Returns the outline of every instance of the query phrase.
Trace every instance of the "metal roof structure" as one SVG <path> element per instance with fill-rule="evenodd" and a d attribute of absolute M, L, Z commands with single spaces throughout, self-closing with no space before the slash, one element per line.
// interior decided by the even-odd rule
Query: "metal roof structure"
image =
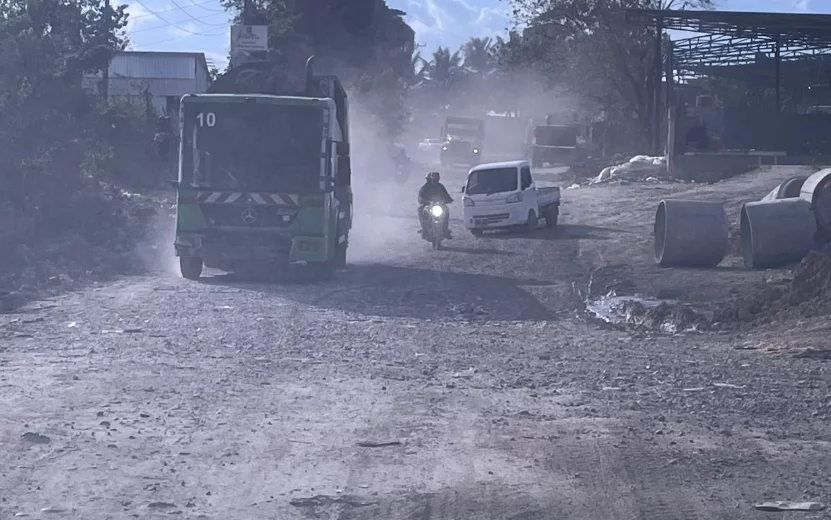
<path fill-rule="evenodd" d="M 626 9 L 627 22 L 643 25 L 705 34 L 673 41 L 673 68 L 682 76 L 701 74 L 718 75 L 719 67 L 727 73 L 728 66 L 757 64 L 762 65 L 769 59 L 771 72 L 775 62 L 808 60 L 821 56 L 831 56 L 831 15 L 692 10 L 687 11 Z"/>

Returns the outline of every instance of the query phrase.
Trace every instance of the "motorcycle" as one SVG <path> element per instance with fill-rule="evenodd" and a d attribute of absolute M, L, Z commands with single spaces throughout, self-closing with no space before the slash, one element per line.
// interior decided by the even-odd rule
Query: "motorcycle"
<path fill-rule="evenodd" d="M 448 217 L 448 210 L 445 204 L 437 202 L 431 202 L 424 207 L 424 227 L 423 238 L 432 243 L 433 249 L 437 250 L 441 249 L 441 243 L 445 236 L 445 224 Z"/>

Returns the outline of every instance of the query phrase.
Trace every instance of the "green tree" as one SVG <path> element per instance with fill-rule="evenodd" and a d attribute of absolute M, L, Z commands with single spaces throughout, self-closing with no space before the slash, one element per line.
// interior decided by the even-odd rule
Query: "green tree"
<path fill-rule="evenodd" d="M 490 73 L 493 69 L 495 62 L 494 48 L 492 39 L 488 37 L 484 38 L 476 37 L 471 37 L 463 46 L 461 50 L 464 60 L 464 66 L 470 71 L 480 76 L 484 76 Z"/>
<path fill-rule="evenodd" d="M 414 32 L 403 19 L 406 13 L 389 7 L 384 0 L 318 0 L 302 2 L 291 2 L 284 0 L 260 0 L 256 5 L 269 27 L 269 57 L 272 75 L 279 78 L 278 83 L 292 84 L 296 87 L 301 76 L 303 62 L 310 55 L 315 54 L 319 70 L 338 75 L 342 82 L 362 101 L 368 100 L 391 134 L 399 132 L 402 119 L 406 114 L 401 100 L 408 81 L 412 78 L 412 58 L 415 47 Z M 243 0 L 225 0 L 224 7 L 241 12 Z"/>
<path fill-rule="evenodd" d="M 654 68 L 661 63 L 662 57 L 656 50 L 656 35 L 653 29 L 635 26 L 624 21 L 623 10 L 629 8 L 672 9 L 713 8 L 713 0 L 507 0 L 514 8 L 514 14 L 517 19 L 530 25 L 535 41 L 528 59 L 538 62 L 547 61 L 548 65 L 540 68 L 565 85 L 570 91 L 593 103 L 624 127 L 631 127 L 619 133 L 625 136 L 629 130 L 640 136 L 643 144 L 657 139 L 652 135 L 654 116 L 654 98 L 659 87 L 655 80 Z"/>
<path fill-rule="evenodd" d="M 440 46 L 432 53 L 431 60 L 427 62 L 425 73 L 426 73 L 426 78 L 432 88 L 439 90 L 447 91 L 461 80 L 464 74 L 464 70 L 462 66 L 462 60 L 461 51 L 450 52 L 449 48 Z"/>
<path fill-rule="evenodd" d="M 39 2 L 7 1 L 0 4 L 0 88 L 1 134 L 0 161 L 6 166 L 8 174 L 2 187 L 5 200 L 19 207 L 29 202 L 55 196 L 69 197 L 84 180 L 81 166 L 88 158 L 88 151 L 97 147 L 101 142 L 100 138 L 108 129 L 100 127 L 94 99 L 82 89 L 83 74 L 100 71 L 107 65 L 113 51 L 124 47 L 125 40 L 117 34 L 126 26 L 125 6 L 105 11 L 100 3 L 87 0 L 71 3 L 55 0 L 45 0 Z M 110 20 L 109 31 L 104 30 L 104 17 Z"/>

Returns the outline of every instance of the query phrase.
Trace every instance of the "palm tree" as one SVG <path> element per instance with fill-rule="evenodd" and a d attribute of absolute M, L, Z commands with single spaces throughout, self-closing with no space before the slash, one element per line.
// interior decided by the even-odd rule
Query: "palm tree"
<path fill-rule="evenodd" d="M 498 67 L 504 67 L 514 65 L 521 61 L 523 52 L 523 44 L 522 37 L 517 31 L 509 31 L 507 41 L 501 36 L 497 36 L 495 40 L 491 45 L 491 57 Z"/>
<path fill-rule="evenodd" d="M 413 53 L 410 59 L 410 75 L 404 78 L 406 83 L 411 87 L 422 83 L 427 77 L 428 63 L 421 55 L 420 51 L 416 50 Z"/>
<path fill-rule="evenodd" d="M 439 88 L 448 88 L 461 78 L 463 72 L 460 51 L 450 52 L 449 48 L 443 47 L 439 47 L 432 55 L 432 60 L 427 63 L 425 68 L 426 78 L 432 86 Z"/>
<path fill-rule="evenodd" d="M 494 49 L 493 42 L 490 37 L 481 38 L 477 37 L 473 37 L 466 42 L 462 48 L 462 52 L 464 57 L 464 63 L 465 67 L 474 72 L 481 75 L 487 74 L 493 69 L 494 55 L 493 53 Z"/>

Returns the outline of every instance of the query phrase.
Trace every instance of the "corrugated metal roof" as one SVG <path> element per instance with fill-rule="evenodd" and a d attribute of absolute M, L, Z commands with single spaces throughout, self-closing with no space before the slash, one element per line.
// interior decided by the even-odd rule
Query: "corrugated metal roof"
<path fill-rule="evenodd" d="M 114 56 L 110 64 L 109 72 L 111 78 L 162 79 L 194 79 L 196 74 L 196 61 L 193 56 L 152 55 L 146 54 L 139 55 L 131 54 L 120 54 Z"/>
<path fill-rule="evenodd" d="M 167 57 L 190 57 L 195 58 L 202 67 L 207 71 L 209 70 L 205 54 L 201 52 L 191 52 L 169 51 L 117 51 L 114 56 L 144 56 Z"/>
<path fill-rule="evenodd" d="M 109 72 L 111 77 L 116 77 L 142 79 L 198 79 L 200 84 L 205 83 L 208 76 L 208 68 L 204 53 L 188 52 L 121 51 L 114 54 L 110 64 Z M 101 73 L 96 73 L 95 77 L 101 77 Z"/>

